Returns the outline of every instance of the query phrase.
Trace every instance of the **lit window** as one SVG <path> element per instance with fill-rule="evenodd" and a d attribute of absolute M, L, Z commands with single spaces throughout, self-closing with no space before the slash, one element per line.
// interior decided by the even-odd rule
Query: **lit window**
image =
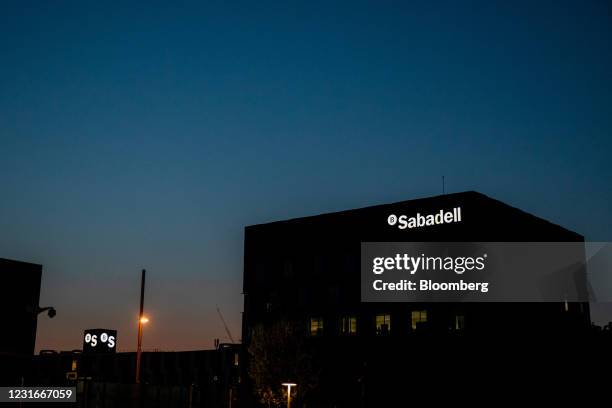
<path fill-rule="evenodd" d="M 356 317 L 352 316 L 341 317 L 340 328 L 341 334 L 346 335 L 352 335 L 356 334 L 357 322 Z"/>
<path fill-rule="evenodd" d="M 464 329 L 465 327 L 465 316 L 463 315 L 456 315 L 455 318 L 455 330 L 457 330 L 459 331 Z"/>
<path fill-rule="evenodd" d="M 376 333 L 379 335 L 384 335 L 389 333 L 391 328 L 391 318 L 389 314 L 383 314 L 381 315 L 376 315 Z"/>
<path fill-rule="evenodd" d="M 321 335 L 323 330 L 323 319 L 321 318 L 311 318 L 310 321 L 310 332 L 311 336 L 314 336 Z"/>
<path fill-rule="evenodd" d="M 412 311 L 411 316 L 411 324 L 412 330 L 416 330 L 419 326 L 427 322 L 427 311 L 425 310 L 421 310 L 417 311 Z"/>

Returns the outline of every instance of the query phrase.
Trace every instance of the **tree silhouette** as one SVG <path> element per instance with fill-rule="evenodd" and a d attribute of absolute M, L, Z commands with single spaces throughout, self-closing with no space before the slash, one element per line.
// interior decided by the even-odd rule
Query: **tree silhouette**
<path fill-rule="evenodd" d="M 318 375 L 314 367 L 318 366 L 315 362 L 315 354 L 313 348 L 308 345 L 305 328 L 285 320 L 281 320 L 269 326 L 260 325 L 254 326 L 250 345 L 248 351 L 250 356 L 249 375 L 253 381 L 254 391 L 259 401 L 269 407 L 283 405 L 286 398 L 286 389 L 280 385 L 284 382 L 293 382 L 297 384 L 296 394 L 292 394 L 292 399 L 297 405 L 307 397 L 310 391 L 316 387 Z"/>

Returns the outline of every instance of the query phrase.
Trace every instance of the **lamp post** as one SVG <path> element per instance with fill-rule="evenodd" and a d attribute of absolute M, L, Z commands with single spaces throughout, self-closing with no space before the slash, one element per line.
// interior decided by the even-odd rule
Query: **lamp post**
<path fill-rule="evenodd" d="M 144 269 L 142 270 L 141 281 L 140 306 L 138 325 L 137 351 L 136 358 L 136 379 L 135 377 L 136 384 L 140 384 L 141 358 L 142 346 L 143 324 L 147 323 L 149 319 L 144 316 L 144 302 L 145 280 L 146 270 Z"/>
<path fill-rule="evenodd" d="M 291 389 L 292 387 L 296 387 L 297 385 L 296 383 L 292 383 L 286 382 L 287 383 L 282 383 L 282 385 L 287 387 L 287 408 L 290 408 L 291 406 Z"/>

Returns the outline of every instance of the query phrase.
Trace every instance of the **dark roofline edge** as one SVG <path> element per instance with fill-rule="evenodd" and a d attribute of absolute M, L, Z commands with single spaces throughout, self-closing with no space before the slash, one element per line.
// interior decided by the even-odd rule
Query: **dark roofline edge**
<path fill-rule="evenodd" d="M 42 268 L 43 265 L 41 264 L 30 262 L 18 260 L 11 259 L 5 258 L 0 257 L 0 262 L 4 262 L 15 263 L 33 266 L 37 266 Z"/>
<path fill-rule="evenodd" d="M 428 201 L 445 197 L 472 195 L 476 197 L 483 198 L 493 201 L 500 205 L 510 208 L 525 215 L 539 220 L 566 231 L 572 233 L 581 238 L 584 239 L 583 235 L 548 220 L 535 215 L 480 192 L 473 190 L 430 196 L 382 204 L 378 204 L 361 207 L 345 210 L 329 212 L 311 215 L 255 224 L 245 226 L 245 230 L 254 228 L 278 225 L 326 216 L 332 216 L 352 213 L 363 210 L 371 210 L 384 207 L 409 203 L 414 204 L 420 201 Z"/>

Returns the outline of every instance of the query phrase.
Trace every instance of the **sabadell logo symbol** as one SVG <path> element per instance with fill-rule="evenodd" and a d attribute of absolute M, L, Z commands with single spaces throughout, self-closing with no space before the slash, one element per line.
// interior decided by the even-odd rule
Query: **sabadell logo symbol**
<path fill-rule="evenodd" d="M 456 207 L 449 211 L 441 210 L 435 213 L 427 215 L 422 215 L 419 213 L 409 218 L 405 215 L 395 216 L 397 215 L 392 214 L 388 216 L 387 221 L 390 226 L 397 226 L 398 229 L 409 229 L 437 225 L 460 222 L 462 221 L 461 214 L 461 207 Z"/>

